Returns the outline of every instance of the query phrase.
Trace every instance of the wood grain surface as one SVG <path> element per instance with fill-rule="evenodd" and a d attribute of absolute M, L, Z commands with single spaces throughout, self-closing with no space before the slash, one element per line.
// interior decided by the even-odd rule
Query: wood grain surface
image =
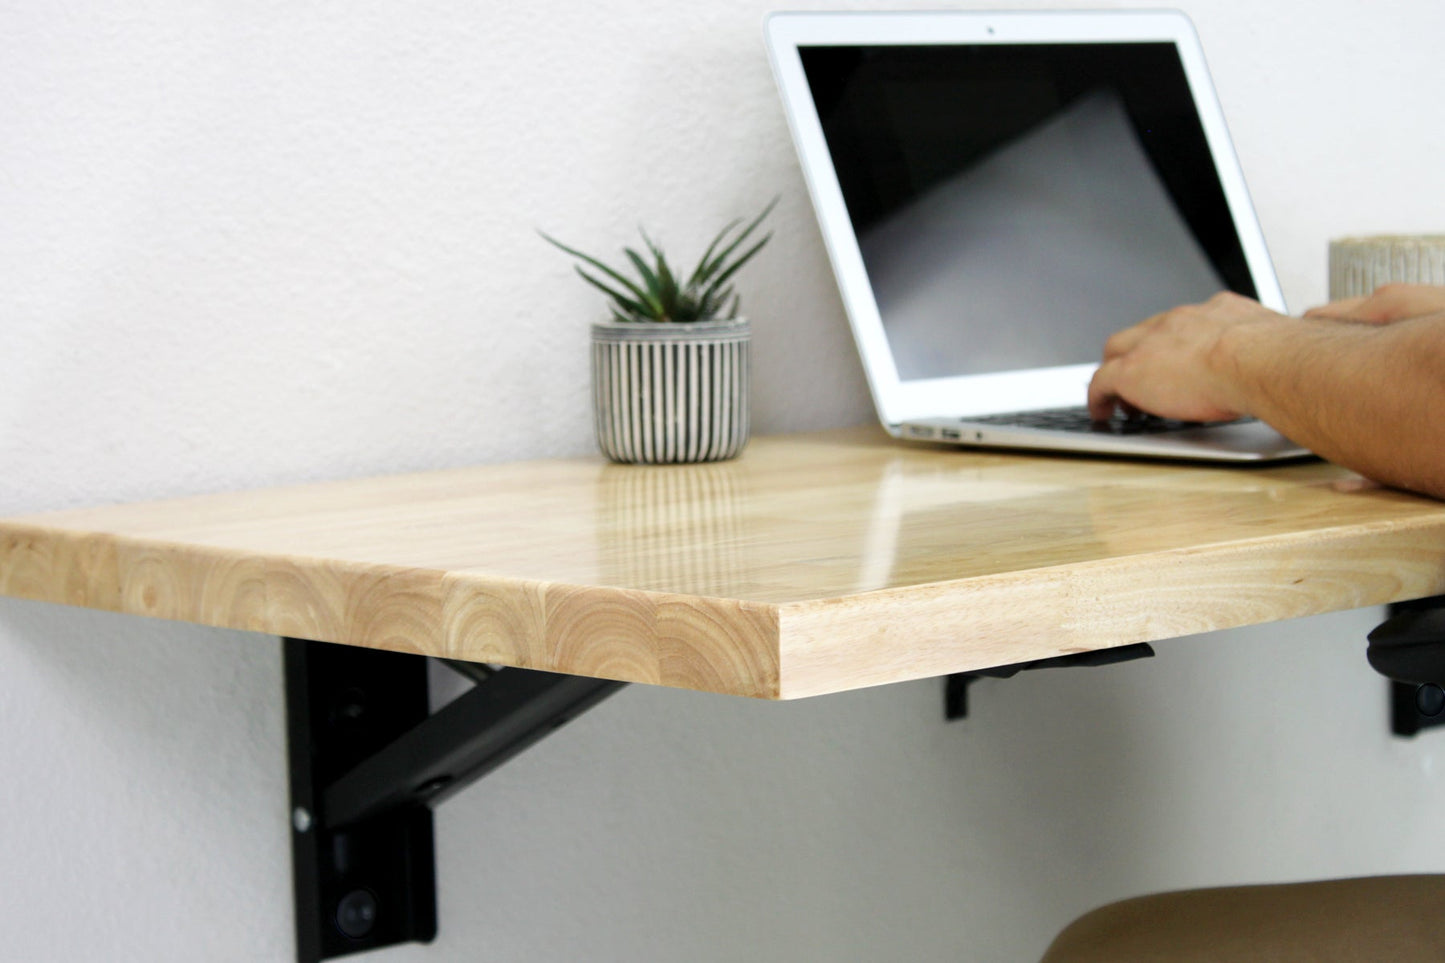
<path fill-rule="evenodd" d="M 799 697 L 1445 592 L 1445 504 L 1367 485 L 1324 462 L 1246 469 L 956 451 L 898 443 L 873 428 L 756 439 L 738 460 L 704 465 L 622 466 L 594 458 L 518 463 L 0 519 L 0 594 L 305 638 L 766 698 Z"/>

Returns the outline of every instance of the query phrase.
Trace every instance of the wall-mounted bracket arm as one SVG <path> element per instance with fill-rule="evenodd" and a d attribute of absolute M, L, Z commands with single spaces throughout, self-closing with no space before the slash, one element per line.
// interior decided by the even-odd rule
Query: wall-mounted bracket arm
<path fill-rule="evenodd" d="M 294 639 L 284 639 L 298 960 L 307 963 L 406 941 L 430 942 L 437 930 L 431 806 L 457 792 L 618 689 L 623 683 L 518 669 L 491 670 L 469 663 L 444 663 L 477 681 L 476 686 L 432 714 L 429 709 L 426 657 Z"/>
<path fill-rule="evenodd" d="M 968 714 L 968 688 L 981 678 L 1010 678 L 1020 671 L 1047 668 L 1109 665 L 1154 656 L 1154 649 L 1148 643 L 1135 643 L 1112 648 L 1066 655 L 953 674 L 945 677 L 944 717 L 950 721 L 966 718 Z"/>

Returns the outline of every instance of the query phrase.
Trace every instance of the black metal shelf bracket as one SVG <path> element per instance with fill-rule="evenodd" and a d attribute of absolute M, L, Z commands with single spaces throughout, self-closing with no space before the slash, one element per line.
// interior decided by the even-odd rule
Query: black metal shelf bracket
<path fill-rule="evenodd" d="M 1413 737 L 1424 729 L 1445 725 L 1445 595 L 1389 605 L 1387 620 L 1369 633 L 1366 656 L 1371 666 L 1390 681 L 1390 729 L 1397 736 Z"/>
<path fill-rule="evenodd" d="M 944 709 L 945 720 L 952 721 L 968 718 L 969 708 L 969 687 L 983 677 L 1004 679 L 1014 677 L 1019 671 L 1061 667 L 1088 667 L 1109 665 L 1155 656 L 1154 648 L 1146 643 L 1134 643 L 1107 649 L 1072 654 L 960 673 L 954 673 L 945 677 Z"/>
<path fill-rule="evenodd" d="M 431 808 L 622 687 L 624 683 L 512 668 L 494 670 L 479 664 L 444 662 L 477 683 L 473 688 L 431 714 L 426 657 L 290 638 L 283 639 L 298 962 L 308 963 L 403 942 L 430 942 L 437 933 L 435 867 Z"/>

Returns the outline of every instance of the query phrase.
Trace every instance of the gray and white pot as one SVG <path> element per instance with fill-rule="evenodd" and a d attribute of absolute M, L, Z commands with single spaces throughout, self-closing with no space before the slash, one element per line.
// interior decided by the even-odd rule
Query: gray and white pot
<path fill-rule="evenodd" d="M 606 322 L 592 325 L 592 368 L 596 434 L 601 451 L 616 462 L 655 464 L 717 461 L 737 456 L 749 438 L 750 328 L 745 319 L 687 323 L 649 322 Z"/>

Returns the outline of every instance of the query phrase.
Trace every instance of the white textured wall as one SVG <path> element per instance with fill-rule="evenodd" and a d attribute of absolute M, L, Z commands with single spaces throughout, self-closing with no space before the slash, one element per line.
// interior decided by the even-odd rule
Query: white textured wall
<path fill-rule="evenodd" d="M 533 229 L 607 249 L 642 221 L 685 256 L 723 221 L 781 195 L 771 250 L 742 277 L 756 332 L 756 421 L 763 431 L 824 427 L 872 417 L 761 49 L 761 1 L 543 0 L 520 4 L 341 2 L 10 3 L 0 17 L 0 513 L 591 450 L 583 343 L 598 304 Z M 1386 736 L 1382 687 L 1363 662 L 1361 636 L 1378 614 L 1366 611 L 1164 644 L 1152 664 L 1051 673 L 977 686 L 975 719 L 943 726 L 936 683 L 915 683 L 780 706 L 634 686 L 443 807 L 438 818 L 442 934 L 432 947 L 382 951 L 384 960 L 1029 960 L 1073 913 L 1110 898 L 1165 886 L 1439 867 L 1445 848 L 1436 765 L 1441 737 L 1408 744 Z M 0 960 L 284 960 L 292 951 L 278 648 L 264 637 L 0 599 Z M 1348 231 L 1445 229 L 1445 129 L 1439 109 L 1445 10 L 1433 0 L 1199 0 L 1195 16 L 1288 297 L 1301 308 L 1323 292 L 1325 239 Z"/>

